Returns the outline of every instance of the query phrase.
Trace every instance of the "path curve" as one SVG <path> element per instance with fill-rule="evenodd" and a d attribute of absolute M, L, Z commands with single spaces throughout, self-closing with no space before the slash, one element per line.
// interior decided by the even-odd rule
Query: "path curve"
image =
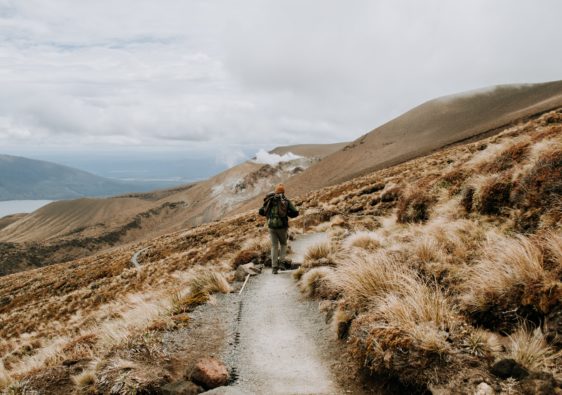
<path fill-rule="evenodd" d="M 137 270 L 140 270 L 141 266 L 138 261 L 138 258 L 141 253 L 149 249 L 149 247 L 145 247 L 145 248 L 139 250 L 134 253 L 131 259 L 131 263 L 134 265 Z"/>

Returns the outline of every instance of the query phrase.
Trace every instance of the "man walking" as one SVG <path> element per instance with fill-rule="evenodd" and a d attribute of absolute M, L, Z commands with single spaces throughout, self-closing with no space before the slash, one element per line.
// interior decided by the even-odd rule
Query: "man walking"
<path fill-rule="evenodd" d="M 268 221 L 268 225 L 271 241 L 272 274 L 277 274 L 280 266 L 284 269 L 288 269 L 285 258 L 287 248 L 288 228 L 288 217 L 293 218 L 298 217 L 299 213 L 290 200 L 285 197 L 285 189 L 283 184 L 278 184 L 275 189 L 275 192 L 268 193 L 264 199 L 264 204 L 259 210 L 259 215 L 267 217 Z"/>

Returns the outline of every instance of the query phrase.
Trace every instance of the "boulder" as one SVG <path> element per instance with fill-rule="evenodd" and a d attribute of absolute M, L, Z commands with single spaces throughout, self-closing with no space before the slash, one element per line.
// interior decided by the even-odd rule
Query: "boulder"
<path fill-rule="evenodd" d="M 254 263 L 250 262 L 250 263 L 242 265 L 241 265 L 237 268 L 235 273 L 235 277 L 237 281 L 244 281 L 246 277 L 248 274 L 252 276 L 256 275 L 260 273 L 261 273 L 261 268 L 255 265 Z"/>
<path fill-rule="evenodd" d="M 493 364 L 490 370 L 492 374 L 503 379 L 506 379 L 511 377 L 519 380 L 529 375 L 528 371 L 514 360 L 512 359 L 503 359 Z"/>
<path fill-rule="evenodd" d="M 208 390 L 226 385 L 230 381 L 230 376 L 224 363 L 213 357 L 208 357 L 200 360 L 197 363 L 191 376 L 192 381 Z"/>

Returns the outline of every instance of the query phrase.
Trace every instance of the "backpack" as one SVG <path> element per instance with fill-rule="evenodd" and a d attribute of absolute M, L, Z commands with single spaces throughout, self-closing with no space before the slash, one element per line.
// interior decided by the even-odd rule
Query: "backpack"
<path fill-rule="evenodd" d="M 274 195 L 269 197 L 265 204 L 265 213 L 268 219 L 268 223 L 269 227 L 274 228 L 282 228 L 288 226 L 288 219 L 289 201 L 282 195 Z"/>

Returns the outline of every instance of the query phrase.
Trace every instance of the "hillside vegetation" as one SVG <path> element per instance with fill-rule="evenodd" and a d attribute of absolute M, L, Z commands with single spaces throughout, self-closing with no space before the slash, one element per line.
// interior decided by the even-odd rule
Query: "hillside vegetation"
<path fill-rule="evenodd" d="M 562 322 L 562 199 L 562 108 L 510 126 L 481 141 L 459 145 L 302 196 L 294 201 L 303 213 L 293 224 L 293 232 L 328 232 L 331 242 L 312 247 L 295 276 L 303 292 L 320 300 L 334 331 L 334 341 L 344 341 L 362 366 L 375 375 L 392 378 L 437 393 L 472 393 L 479 389 L 505 393 L 544 394 L 560 391 Z M 248 261 L 264 262 L 269 254 L 262 220 L 252 211 L 217 222 L 174 233 L 69 262 L 0 278 L 0 387 L 15 394 L 35 390 L 51 393 L 147 393 L 182 376 L 177 366 L 189 366 L 197 359 L 198 339 L 208 340 L 216 328 L 201 329 L 195 307 L 214 299 L 213 293 L 227 293 L 235 286 L 234 269 Z M 149 248 L 140 254 L 141 269 L 131 268 L 130 257 L 141 248 Z"/>

